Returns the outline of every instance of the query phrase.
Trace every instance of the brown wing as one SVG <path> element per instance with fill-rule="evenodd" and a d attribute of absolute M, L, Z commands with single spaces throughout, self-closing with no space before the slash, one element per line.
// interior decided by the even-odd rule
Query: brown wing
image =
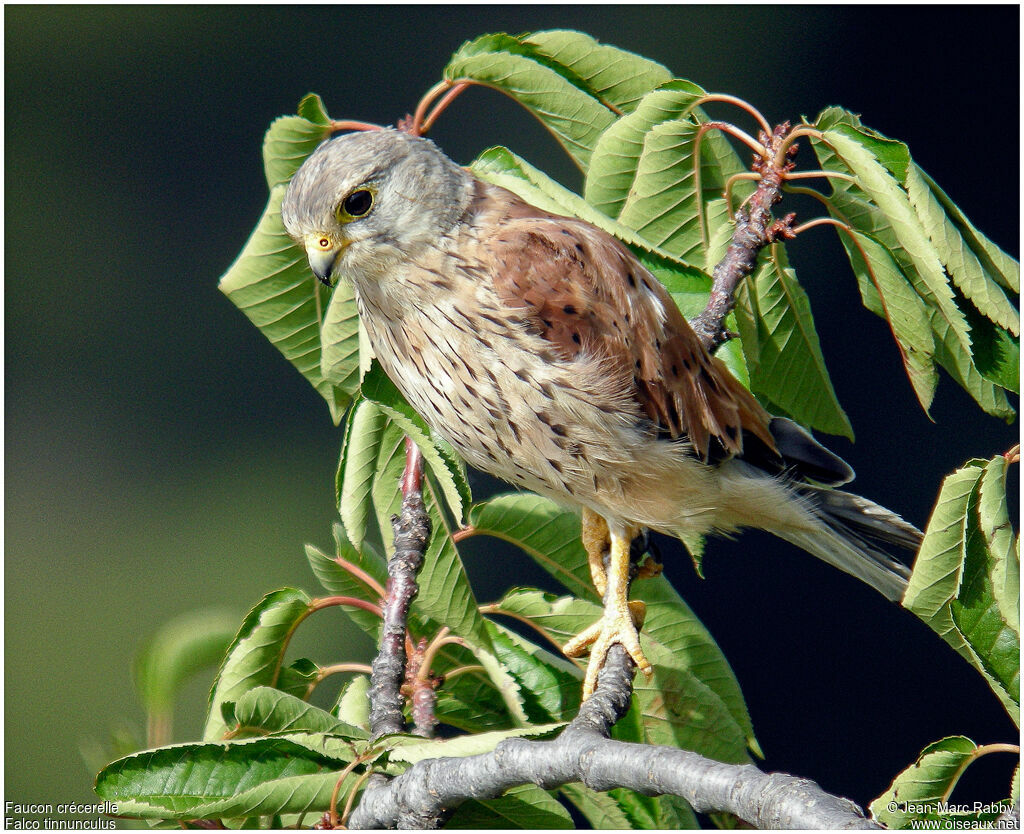
<path fill-rule="evenodd" d="M 768 427 L 771 417 L 725 367 L 704 348 L 662 285 L 614 238 L 589 223 L 542 213 L 509 193 L 508 197 L 491 202 L 490 216 L 482 227 L 496 230 L 481 242 L 499 298 L 510 307 L 522 312 L 532 330 L 550 342 L 557 356 L 569 361 L 584 351 L 602 357 L 613 373 L 632 375 L 635 396 L 643 412 L 663 431 L 674 438 L 687 436 L 700 456 L 707 460 L 713 438 L 728 455 L 742 453 L 744 431 L 754 433 L 773 453 L 776 447 Z"/>

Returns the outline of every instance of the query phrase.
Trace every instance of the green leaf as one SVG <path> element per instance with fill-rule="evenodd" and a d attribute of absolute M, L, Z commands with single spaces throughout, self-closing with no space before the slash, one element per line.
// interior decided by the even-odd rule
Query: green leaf
<path fill-rule="evenodd" d="M 636 176 L 637 168 L 644 146 L 645 135 L 656 125 L 679 119 L 689 115 L 698 99 L 704 95 L 704 89 L 688 81 L 677 79 L 669 82 L 647 94 L 634 111 L 620 118 L 602 134 L 595 147 L 587 173 L 583 195 L 586 201 L 609 217 L 618 218 L 627 199 Z"/>
<path fill-rule="evenodd" d="M 275 686 L 284 693 L 298 697 L 304 697 L 316 680 L 319 670 L 317 664 L 307 658 L 299 658 L 292 662 L 283 666 L 280 670 Z M 222 703 L 222 709 L 226 705 Z"/>
<path fill-rule="evenodd" d="M 344 528 L 340 524 L 333 527 L 337 548 L 337 557 L 330 556 L 312 545 L 305 545 L 306 556 L 314 573 L 324 588 L 332 595 L 353 597 L 377 603 L 379 599 L 377 591 L 340 564 L 338 558 L 363 571 L 384 587 L 387 580 L 384 559 L 365 542 L 362 551 L 356 551 L 345 536 Z M 372 612 L 353 607 L 343 606 L 345 613 L 361 629 L 376 640 L 382 620 Z"/>
<path fill-rule="evenodd" d="M 543 725 L 457 736 L 449 739 L 425 739 L 410 735 L 398 735 L 386 737 L 380 741 L 388 751 L 389 760 L 414 764 L 420 761 L 445 757 L 459 758 L 483 754 L 492 752 L 499 743 L 509 738 L 527 738 L 542 739 L 551 737 L 565 726 L 565 721 Z"/>
<path fill-rule="evenodd" d="M 450 445 L 441 438 L 433 434 L 421 417 L 407 402 L 379 365 L 375 364 L 365 375 L 361 388 L 363 396 L 374 403 L 408 436 L 416 443 L 422 453 L 428 474 L 435 479 L 445 500 L 445 504 L 452 514 L 457 524 L 461 524 L 467 507 L 473 502 L 466 477 L 464 465 Z"/>
<path fill-rule="evenodd" d="M 968 392 L 983 410 L 1008 422 L 1012 422 L 1016 413 L 1013 407 L 1009 402 L 1002 387 L 988 380 L 979 369 L 973 353 L 964 351 L 952 329 L 938 311 L 931 309 L 930 313 L 932 329 L 935 335 L 935 357 L 955 381 Z M 993 355 L 991 373 L 1002 373 L 999 367 L 999 360 Z"/>
<path fill-rule="evenodd" d="M 471 641 L 473 645 L 491 652 L 490 642 L 484 623 L 460 558 L 447 530 L 435 519 L 433 533 L 425 555 L 424 564 L 419 577 L 420 589 L 415 603 L 419 612 L 440 624 L 447 625 L 453 633 Z"/>
<path fill-rule="evenodd" d="M 701 827 L 696 815 L 690 805 L 683 798 L 668 794 L 655 798 L 658 812 L 656 828 L 673 830 L 680 829 L 697 829 Z"/>
<path fill-rule="evenodd" d="M 987 379 L 976 364 L 988 362 L 987 373 L 1003 381 L 1012 374 L 1006 361 L 1012 356 L 1001 351 L 994 356 L 990 348 L 974 346 L 975 335 L 972 331 L 970 344 L 964 345 L 961 325 L 966 323 L 971 330 L 978 332 L 980 342 L 998 338 L 985 332 L 995 326 L 985 318 L 974 313 L 974 307 L 947 283 L 947 292 L 937 296 L 920 273 L 915 262 L 899 239 L 893 220 L 867 199 L 868 195 L 857 185 L 844 180 L 833 180 L 834 193 L 827 201 L 831 213 L 841 221 L 876 238 L 890 253 L 903 273 L 927 306 L 934 343 L 934 357 L 965 390 L 989 413 L 1007 420 L 1012 420 L 1015 414 L 1000 386 Z M 829 148 L 820 143 L 815 143 L 815 149 L 823 168 L 842 169 L 846 166 Z M 953 297 L 952 314 L 945 298 L 950 293 Z M 1006 345 L 1015 353 L 1014 346 Z"/>
<path fill-rule="evenodd" d="M 370 520 L 373 516 L 372 491 L 382 439 L 389 422 L 382 410 L 373 402 L 360 398 L 347 416 L 337 480 L 337 493 L 339 510 L 345 533 L 355 550 L 361 550 L 367 533 Z"/>
<path fill-rule="evenodd" d="M 915 763 L 897 776 L 887 791 L 873 801 L 869 807 L 872 817 L 890 829 L 910 828 L 912 821 L 940 816 L 939 803 L 946 799 L 966 767 L 974 758 L 977 748 L 974 742 L 964 736 L 952 736 L 931 744 L 923 750 Z M 930 806 L 934 810 L 922 812 L 915 810 L 915 806 Z"/>
<path fill-rule="evenodd" d="M 330 136 L 329 124 L 323 121 L 315 122 L 301 116 L 283 116 L 274 120 L 264 137 L 263 148 L 263 160 L 268 186 L 272 189 L 289 181 L 305 159 L 319 144 Z M 306 113 L 320 117 L 308 96 L 301 105 Z"/>
<path fill-rule="evenodd" d="M 484 151 L 470 166 L 471 172 L 480 179 L 508 189 L 535 207 L 558 215 L 576 217 L 599 227 L 630 247 L 639 256 L 642 252 L 665 269 L 672 269 L 705 282 L 704 297 L 710 289 L 710 278 L 695 266 L 687 264 L 649 242 L 634 230 L 604 214 L 586 200 L 555 181 L 504 147 L 497 146 Z"/>
<path fill-rule="evenodd" d="M 369 732 L 369 700 L 370 678 L 366 675 L 358 675 L 344 685 L 339 695 L 337 704 L 334 710 L 340 720 L 349 725 L 357 727 L 365 731 Z"/>
<path fill-rule="evenodd" d="M 637 164 L 636 175 L 618 217 L 619 222 L 634 230 L 653 245 L 688 263 L 703 265 L 712 231 L 702 227 L 705 200 L 720 197 L 724 185 L 720 170 L 711 157 L 710 145 L 706 150 L 702 141 L 700 196 L 697 190 L 697 174 L 694 163 L 699 124 L 688 120 L 675 120 L 654 125 L 644 136 L 643 150 Z"/>
<path fill-rule="evenodd" d="M 251 236 L 236 260 L 219 281 L 219 288 L 282 353 L 327 401 L 333 420 L 338 420 L 351 398 L 323 377 L 321 370 L 320 325 L 323 309 L 329 291 L 312 276 L 305 255 L 289 238 L 282 225 L 279 211 L 286 186 L 277 185 L 272 188 L 266 208 Z"/>
<path fill-rule="evenodd" d="M 629 113 L 646 93 L 672 78 L 671 72 L 662 65 L 628 51 L 599 43 L 589 35 L 571 30 L 549 30 L 532 33 L 521 39 L 523 43 L 535 47 L 536 53 L 554 64 L 565 68 L 584 85 L 589 92 L 606 105 Z"/>
<path fill-rule="evenodd" d="M 1000 388 L 1019 394 L 1020 386 L 1020 353 L 1019 336 L 1015 336 L 983 316 L 970 305 L 966 304 L 966 311 L 971 330 L 973 362 L 979 373 L 989 382 Z"/>
<path fill-rule="evenodd" d="M 114 762 L 97 776 L 96 791 L 101 798 L 117 803 L 119 815 L 152 819 L 180 819 L 240 818 L 281 813 L 321 812 L 327 809 L 343 762 L 317 754 L 290 740 L 261 738 L 236 742 L 177 745 L 139 753 Z M 358 777 L 350 774 L 346 781 L 350 787 Z"/>
<path fill-rule="evenodd" d="M 905 143 L 886 137 L 880 133 L 862 124 L 858 120 L 857 124 L 837 125 L 838 131 L 854 138 L 899 182 L 905 185 L 912 163 L 908 147 Z"/>
<path fill-rule="evenodd" d="M 184 682 L 200 671 L 219 665 L 237 630 L 237 616 L 221 610 L 206 609 L 183 614 L 163 624 L 141 649 L 136 659 L 134 671 L 136 689 L 143 706 L 151 716 L 168 715 L 172 710 L 178 692 Z"/>
<path fill-rule="evenodd" d="M 754 733 L 750 717 L 737 679 L 727 660 L 710 633 L 666 579 L 659 577 L 653 580 L 636 583 L 637 596 L 645 601 L 647 609 L 643 630 L 650 638 L 661 646 L 674 662 L 695 676 L 719 698 L 744 735 L 747 746 L 761 757 L 761 752 Z"/>
<path fill-rule="evenodd" d="M 561 786 L 560 791 L 584 816 L 594 829 L 599 829 L 666 830 L 696 829 L 700 826 L 690 806 L 681 798 L 669 795 L 649 797 L 627 789 L 619 788 L 606 792 L 594 792 L 580 783 Z"/>
<path fill-rule="evenodd" d="M 706 224 L 711 233 L 705 253 L 704 269 L 707 274 L 713 274 L 715 267 L 725 256 L 730 245 L 735 227 L 734 222 L 730 219 L 727 201 L 724 197 L 709 200 L 706 205 L 705 211 L 707 219 Z"/>
<path fill-rule="evenodd" d="M 633 823 L 631 827 L 643 830 L 660 829 L 696 829 L 700 827 L 695 816 L 685 800 L 669 795 L 654 797 L 647 796 L 628 789 L 617 788 L 608 792 L 629 815 Z"/>
<path fill-rule="evenodd" d="M 808 300 L 786 258 L 784 249 L 778 244 L 772 244 L 756 273 L 741 285 L 737 294 L 736 318 L 751 377 L 751 389 L 804 425 L 829 433 L 853 438 L 853 431 L 848 418 L 838 402 L 825 365 Z"/>
<path fill-rule="evenodd" d="M 1000 559 L 988 546 L 981 518 L 981 484 L 989 465 L 999 466 L 975 459 L 945 479 L 926 531 L 903 602 L 904 606 L 916 614 L 980 672 L 1015 722 L 1019 723 L 1019 635 L 1007 622 L 1013 614 L 1002 615 L 993 589 L 991 576 L 999 574 Z M 986 525 L 995 517 L 989 496 L 985 507 Z"/>
<path fill-rule="evenodd" d="M 551 500 L 532 493 L 504 493 L 473 506 L 469 514 L 469 528 L 476 534 L 490 535 L 517 545 L 574 595 L 596 601 L 598 597 L 591 581 L 586 553 L 581 542 L 580 518 L 577 514 L 561 507 Z"/>
<path fill-rule="evenodd" d="M 954 225 L 962 237 L 963 241 L 979 261 L 988 276 L 1005 288 L 1015 293 L 1020 291 L 1020 271 L 1019 262 L 1006 254 L 976 229 L 953 202 L 925 171 L 917 170 L 944 209 L 950 222 Z"/>
<path fill-rule="evenodd" d="M 962 576 L 964 552 L 971 519 L 968 513 L 968 503 L 983 473 L 983 461 L 971 460 L 963 467 L 945 478 L 926 530 L 902 604 L 927 622 L 941 616 L 949 603 L 959 591 Z"/>
<path fill-rule="evenodd" d="M 559 654 L 555 655 L 504 627 L 488 620 L 487 625 L 497 659 L 517 685 L 526 715 L 532 725 L 571 720 L 577 714 L 581 700 L 581 674 L 575 666 Z M 561 647 L 551 647 L 558 651 Z"/>
<path fill-rule="evenodd" d="M 432 531 L 418 579 L 419 589 L 414 605 L 418 615 L 432 620 L 437 626 L 446 625 L 457 635 L 471 640 L 478 648 L 489 649 L 486 631 L 462 564 L 438 507 L 438 499 L 429 481 L 424 480 L 424 503 L 431 520 Z M 429 448 L 422 448 L 427 470 L 436 475 L 438 466 L 447 465 L 422 429 L 413 423 L 411 407 L 406 414 L 381 406 L 389 421 L 380 436 L 373 473 L 373 502 L 381 535 L 389 552 L 393 546 L 392 516 L 400 512 L 402 498 L 400 487 L 401 475 L 405 465 L 405 429 L 412 429 Z M 385 384 L 375 378 L 369 395 L 380 396 Z M 454 492 L 454 481 L 449 477 L 444 493 L 449 500 Z M 451 470 L 445 468 L 442 473 L 451 475 Z M 395 413 L 401 423 L 393 421 Z"/>
<path fill-rule="evenodd" d="M 451 81 L 470 80 L 496 89 L 508 95 L 524 106 L 547 127 L 581 168 L 587 168 L 592 150 L 600 135 L 615 119 L 615 113 L 606 107 L 567 68 L 550 61 L 536 48 L 514 37 L 502 33 L 483 36 L 462 45 L 445 68 L 444 78 Z"/>
<path fill-rule="evenodd" d="M 393 532 L 392 517 L 400 513 L 402 497 L 400 486 L 406 460 L 405 433 L 389 418 L 377 450 L 377 461 L 374 468 L 372 490 L 372 501 L 376 520 L 376 524 L 385 552 L 390 555 L 393 550 Z"/>
<path fill-rule="evenodd" d="M 533 784 L 513 787 L 497 798 L 484 800 L 471 800 L 462 804 L 445 825 L 445 829 L 523 829 L 538 830 L 574 828 L 566 809 L 547 792 Z"/>
<path fill-rule="evenodd" d="M 978 506 L 980 527 L 988 551 L 991 568 L 990 578 L 994 597 L 1003 620 L 1020 639 L 1020 580 L 1019 556 L 1014 545 L 1014 534 L 1007 507 L 1007 458 L 999 454 L 991 459 L 986 466 L 982 476 Z"/>
<path fill-rule="evenodd" d="M 886 320 L 897 343 L 907 376 L 924 411 L 928 414 L 939 381 L 933 358 L 934 344 L 928 309 L 902 271 L 892 254 L 882 243 L 872 236 L 853 229 L 850 235 L 842 234 L 840 238 L 857 277 L 863 303 L 870 310 Z"/>
<path fill-rule="evenodd" d="M 645 653 L 657 667 L 653 681 L 649 683 L 645 680 L 637 681 L 636 696 L 643 718 L 645 742 L 692 750 L 717 761 L 740 763 L 749 761 L 743 733 L 724 705 L 707 686 L 688 670 L 672 665 L 672 660 L 656 649 L 648 649 L 645 643 Z"/>
<path fill-rule="evenodd" d="M 343 281 L 336 286 L 329 302 L 320 333 L 321 349 L 321 373 L 324 379 L 334 385 L 337 391 L 351 399 L 359 389 L 361 376 L 360 365 L 359 316 L 353 288 L 349 282 Z"/>
<path fill-rule="evenodd" d="M 507 729 L 517 723 L 511 716 L 507 706 L 508 698 L 495 698 L 497 686 L 485 673 L 465 673 L 446 683 L 439 692 L 435 713 L 440 722 L 465 731 L 473 733 L 484 731 Z M 524 708 L 520 707 L 520 711 L 524 717 L 520 723 L 528 723 Z M 518 691 L 510 697 L 518 699 Z M 510 686 L 516 686 L 509 676 Z"/>
<path fill-rule="evenodd" d="M 629 829 L 640 830 L 646 827 L 651 827 L 649 818 L 637 819 L 623 804 L 616 800 L 611 792 L 595 792 L 579 782 L 561 786 L 560 791 L 583 815 L 594 829 Z"/>
<path fill-rule="evenodd" d="M 463 639 L 500 693 L 511 716 L 518 722 L 526 722 L 526 717 L 514 683 L 498 661 L 446 520 L 440 509 L 442 501 L 461 519 L 461 506 L 468 506 L 470 499 L 461 463 L 447 444 L 427 434 L 426 427 L 377 366 L 364 379 L 363 392 L 387 418 L 383 427 L 373 423 L 373 433 L 348 433 L 341 470 L 342 492 L 345 497 L 350 469 L 358 474 L 364 472 L 373 479 L 369 491 L 380 537 L 388 551 L 393 547 L 392 517 L 401 510 L 400 480 L 405 463 L 405 432 L 412 436 L 424 453 L 425 471 L 423 494 L 425 507 L 431 520 L 432 531 L 418 579 L 419 591 L 413 607 L 411 622 L 415 634 L 432 633 L 443 625 Z M 365 476 L 353 476 L 355 482 L 361 482 L 355 506 L 364 507 L 366 499 Z M 352 619 L 373 635 L 378 626 L 353 611 Z M 362 437 L 371 438 L 365 449 L 359 445 Z M 361 509 L 360 524 L 365 528 L 366 513 Z M 471 720 L 463 712 L 462 725 Z M 483 686 L 478 682 L 468 681 L 471 686 Z M 360 464 L 354 469 L 357 453 Z"/>
<path fill-rule="evenodd" d="M 969 525 L 968 540 L 965 544 L 966 555 L 959 594 L 950 604 L 950 611 L 954 625 L 972 650 L 987 679 L 997 682 L 996 692 L 1001 695 L 1005 693 L 1016 707 L 1020 701 L 1020 638 L 1006 623 L 995 600 L 991 583 L 989 557 L 980 525 L 975 521 Z M 973 514 L 977 512 L 978 494 L 974 494 L 967 510 Z"/>
<path fill-rule="evenodd" d="M 990 275 L 983 264 L 967 244 L 930 187 L 921 170 L 915 165 L 909 165 L 904 181 L 911 204 L 917 213 L 931 242 L 938 253 L 942 263 L 954 282 L 985 316 L 1014 335 L 1020 336 L 1020 314 L 1007 297 L 994 275 Z"/>
<path fill-rule="evenodd" d="M 907 194 L 877 158 L 877 144 L 863 132 L 849 126 L 839 125 L 823 133 L 823 138 L 856 179 L 857 184 L 883 213 L 921 283 L 918 290 L 931 304 L 965 351 L 969 353 L 971 345 L 966 320 L 954 302 L 953 293 L 947 281 L 939 256 L 911 205 Z"/>
<path fill-rule="evenodd" d="M 257 687 L 246 692 L 235 705 L 235 717 L 241 727 L 247 730 L 258 729 L 264 734 L 297 733 L 311 733 L 336 736 L 351 740 L 369 738 L 365 730 L 334 718 L 331 714 L 300 699 L 270 687 Z"/>
<path fill-rule="evenodd" d="M 268 594 L 247 616 L 230 647 L 211 690 L 209 711 L 203 735 L 205 741 L 219 740 L 227 729 L 221 713 L 221 705 L 226 702 L 236 702 L 247 691 L 258 686 L 271 686 L 275 685 L 283 654 L 292 630 L 308 614 L 310 598 L 305 592 L 290 587 Z"/>
<path fill-rule="evenodd" d="M 297 109 L 297 114 L 301 117 L 315 124 L 326 126 L 330 126 L 331 120 L 327 113 L 321 97 L 317 94 L 313 93 L 309 93 L 300 100 Z"/>

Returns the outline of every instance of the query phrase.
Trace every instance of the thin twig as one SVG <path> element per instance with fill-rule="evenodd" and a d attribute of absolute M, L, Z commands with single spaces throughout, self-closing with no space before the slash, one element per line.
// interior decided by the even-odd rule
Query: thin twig
<path fill-rule="evenodd" d="M 377 594 L 380 599 L 385 595 L 384 589 L 379 582 L 360 567 L 345 559 L 339 555 L 334 557 L 334 561 L 343 569 L 351 575 L 361 581 Z"/>
<path fill-rule="evenodd" d="M 776 127 L 771 138 L 761 136 L 765 144 L 754 159 L 754 172 L 760 175 L 760 180 L 754 193 L 737 213 L 732 239 L 724 257 L 715 267 L 711 292 L 705 311 L 689 322 L 706 348 L 712 352 L 730 338 L 723 321 L 735 305 L 735 292 L 740 282 L 753 271 L 761 249 L 772 242 L 785 227 L 773 222 L 771 211 L 773 205 L 780 200 L 782 184 L 791 166 L 783 152 L 781 165 L 779 149 L 788 146 L 790 126 L 786 123 Z"/>

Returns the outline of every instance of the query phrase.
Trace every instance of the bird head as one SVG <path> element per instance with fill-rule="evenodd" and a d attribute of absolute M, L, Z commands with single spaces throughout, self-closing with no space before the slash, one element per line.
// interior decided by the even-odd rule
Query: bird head
<path fill-rule="evenodd" d="M 282 219 L 287 232 L 306 252 L 313 273 L 331 287 L 341 276 L 357 281 L 384 279 L 395 264 L 408 259 L 452 229 L 466 210 L 472 193 L 472 177 L 443 154 L 431 141 L 392 129 L 351 133 L 324 142 L 309 156 L 290 181 L 282 206 Z"/>

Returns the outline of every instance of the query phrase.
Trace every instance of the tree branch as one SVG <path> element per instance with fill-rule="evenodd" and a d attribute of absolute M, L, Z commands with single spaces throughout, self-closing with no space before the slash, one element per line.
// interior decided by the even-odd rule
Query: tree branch
<path fill-rule="evenodd" d="M 735 292 L 740 282 L 754 271 L 760 250 L 779 237 L 789 236 L 788 225 L 792 218 L 788 217 L 780 222 L 772 222 L 771 207 L 780 200 L 783 181 L 793 164 L 785 160 L 781 164 L 775 161 L 790 132 L 789 122 L 776 126 L 770 139 L 762 133 L 759 138 L 766 147 L 765 157 L 755 157 L 753 169 L 760 177 L 756 190 L 746 203 L 737 211 L 733 235 L 725 256 L 715 267 L 711 292 L 705 310 L 689 323 L 707 349 L 713 352 L 732 336 L 724 327 L 724 320 L 735 305 Z M 797 148 L 793 144 L 781 157 L 791 157 Z"/>
<path fill-rule="evenodd" d="M 609 730 L 628 708 L 634 663 L 618 644 L 612 648 L 600 675 L 595 693 L 559 737 L 551 741 L 505 740 L 490 753 L 461 758 L 444 757 L 420 761 L 394 780 L 374 779 L 368 785 L 348 822 L 351 828 L 437 828 L 465 800 L 492 798 L 517 785 L 532 783 L 549 790 L 578 781 L 599 792 L 623 786 L 648 795 L 672 794 L 685 798 L 698 813 L 728 812 L 759 828 L 879 829 L 852 801 L 827 794 L 812 781 L 783 774 L 765 774 L 752 765 L 732 765 L 713 761 L 691 752 L 663 746 L 628 743 L 608 739 Z"/>
<path fill-rule="evenodd" d="M 422 564 L 430 533 L 430 520 L 422 501 L 422 458 L 417 446 L 406 438 L 406 466 L 402 481 L 403 500 L 400 515 L 392 518 L 394 533 L 394 552 L 388 563 L 389 575 L 383 607 L 383 624 L 380 650 L 372 665 L 369 720 L 372 736 L 376 738 L 389 733 L 405 732 L 404 699 L 401 691 L 406 669 L 406 625 L 409 608 L 418 591 L 416 576 Z"/>

